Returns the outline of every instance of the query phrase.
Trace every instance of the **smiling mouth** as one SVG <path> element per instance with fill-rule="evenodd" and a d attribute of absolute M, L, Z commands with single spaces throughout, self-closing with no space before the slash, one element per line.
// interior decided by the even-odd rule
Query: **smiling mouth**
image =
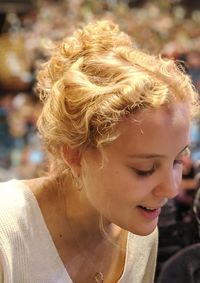
<path fill-rule="evenodd" d="M 140 205 L 137 207 L 139 207 L 147 211 L 151 212 L 156 210 L 160 208 L 155 208 L 145 207 Z"/>
<path fill-rule="evenodd" d="M 152 220 L 150 221 L 157 219 L 161 212 L 161 207 L 155 207 L 157 208 L 153 207 L 155 208 L 151 207 L 147 207 L 139 205 L 138 208 L 142 216 L 146 218 L 147 219 Z"/>

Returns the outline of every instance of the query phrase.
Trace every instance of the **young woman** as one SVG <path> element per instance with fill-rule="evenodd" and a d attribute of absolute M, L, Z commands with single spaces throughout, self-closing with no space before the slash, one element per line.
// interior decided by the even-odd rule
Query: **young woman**
<path fill-rule="evenodd" d="M 38 91 L 44 106 L 38 121 L 38 129 L 49 155 L 50 167 L 48 176 L 32 180 L 11 180 L 0 185 L 0 282 L 11 283 L 92 283 L 96 282 L 113 283 L 153 283 L 157 249 L 157 224 L 159 215 L 167 200 L 176 196 L 180 185 L 182 173 L 182 158 L 188 151 L 190 121 L 198 109 L 197 98 L 189 79 L 172 60 L 147 54 L 135 48 L 127 35 L 120 31 L 117 25 L 106 21 L 100 21 L 88 25 L 81 30 L 77 30 L 72 36 L 55 45 L 49 60 L 38 73 Z"/>

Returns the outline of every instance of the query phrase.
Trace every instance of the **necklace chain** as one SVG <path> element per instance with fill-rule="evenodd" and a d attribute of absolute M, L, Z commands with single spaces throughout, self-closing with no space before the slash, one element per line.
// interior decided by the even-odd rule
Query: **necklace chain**
<path fill-rule="evenodd" d="M 94 279 L 96 283 L 104 283 L 105 279 L 104 281 L 104 275 L 102 271 L 101 272 L 102 267 L 102 263 L 104 258 L 105 258 L 105 253 L 103 257 L 103 258 L 99 267 L 99 271 L 96 271 L 95 276 L 94 274 Z M 81 253 L 84 255 L 85 259 L 89 259 L 88 258 L 85 254 L 85 253 L 84 249 L 80 246 L 80 243 L 79 243 L 73 230 L 73 228 L 70 221 L 68 219 L 68 222 L 69 228 L 71 232 L 74 236 L 74 240 L 76 244 L 76 245 Z M 92 260 L 90 261 L 93 266 L 95 266 Z"/>
<path fill-rule="evenodd" d="M 104 276 L 103 272 L 99 270 L 100 271 L 97 271 L 94 277 L 96 283 L 103 283 L 104 281 Z M 77 240 L 76 236 L 74 234 L 76 233 L 73 232 L 73 228 L 69 220 L 68 223 L 68 224 L 72 234 L 74 235 L 74 238 L 76 244 L 79 249 L 79 251 L 83 253 L 84 255 L 85 253 L 83 249 L 80 245 L 80 244 Z M 91 264 L 94 266 L 95 266 L 92 261 L 91 260 Z M 103 268 L 100 265 L 99 269 Z M 85 258 L 87 258 L 86 255 Z M 102 266 L 102 261 L 101 264 Z"/>
<path fill-rule="evenodd" d="M 104 276 L 102 272 L 97 272 L 95 275 L 95 281 L 98 283 L 103 283 L 104 281 Z"/>

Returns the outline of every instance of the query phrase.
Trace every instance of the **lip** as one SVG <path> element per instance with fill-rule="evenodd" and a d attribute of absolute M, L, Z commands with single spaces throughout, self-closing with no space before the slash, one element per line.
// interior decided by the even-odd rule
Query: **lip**
<path fill-rule="evenodd" d="M 148 211 L 139 206 L 137 207 L 141 215 L 148 219 L 153 220 L 155 219 L 160 215 L 161 211 L 161 207 L 155 208 L 154 210 L 150 211 Z"/>

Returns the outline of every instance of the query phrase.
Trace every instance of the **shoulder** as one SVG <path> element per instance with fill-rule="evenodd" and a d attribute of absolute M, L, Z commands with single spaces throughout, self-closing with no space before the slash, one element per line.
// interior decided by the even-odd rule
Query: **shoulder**
<path fill-rule="evenodd" d="M 4 183 L 0 183 L 0 283 L 3 271 L 4 281 L 7 282 L 54 282 L 55 275 L 58 279 L 60 277 L 66 278 L 65 271 L 60 265 L 60 260 L 56 251 L 48 230 L 46 226 L 33 191 L 28 187 L 28 183 L 16 180 L 12 180 Z M 58 280 L 56 282 L 63 282 L 65 281 Z"/>
<path fill-rule="evenodd" d="M 27 212 L 29 205 L 29 200 L 28 202 L 30 192 L 26 191 L 26 189 L 22 182 L 17 180 L 12 180 L 0 183 L 0 264 L 2 264 L 4 272 L 6 271 L 7 275 L 11 276 L 12 272 L 13 264 L 12 266 L 13 258 L 12 256 L 14 252 L 16 258 L 22 258 L 18 256 L 23 254 L 25 244 L 25 240 L 27 237 L 29 229 L 29 218 L 30 212 Z"/>
<path fill-rule="evenodd" d="M 16 213 L 19 213 L 20 209 L 23 209 L 26 205 L 27 201 L 30 197 L 30 191 L 28 191 L 23 183 L 23 182 L 16 180 L 11 180 L 9 181 L 0 183 L 0 219 L 1 219 L 7 215 L 12 215 L 12 214 L 16 215 Z"/>
<path fill-rule="evenodd" d="M 14 204 L 14 208 L 17 205 L 19 200 L 21 202 L 24 198 L 24 193 L 25 188 L 22 182 L 14 179 L 9 181 L 5 182 L 0 182 L 0 207 L 11 206 L 11 208 Z"/>
<path fill-rule="evenodd" d="M 23 192 L 22 183 L 16 180 L 11 180 L 9 181 L 0 183 L 0 220 L 8 214 L 10 214 L 15 213 L 17 209 L 19 206 L 23 206 L 25 200 Z"/>
<path fill-rule="evenodd" d="M 15 232 L 21 231 L 25 229 L 29 229 L 28 227 L 30 223 L 29 222 L 31 215 L 34 215 L 33 211 L 35 210 L 36 204 L 34 200 L 34 197 L 31 191 L 24 185 L 22 181 L 14 180 L 9 181 L 0 183 L 0 241 L 4 237 L 11 235 Z"/>

